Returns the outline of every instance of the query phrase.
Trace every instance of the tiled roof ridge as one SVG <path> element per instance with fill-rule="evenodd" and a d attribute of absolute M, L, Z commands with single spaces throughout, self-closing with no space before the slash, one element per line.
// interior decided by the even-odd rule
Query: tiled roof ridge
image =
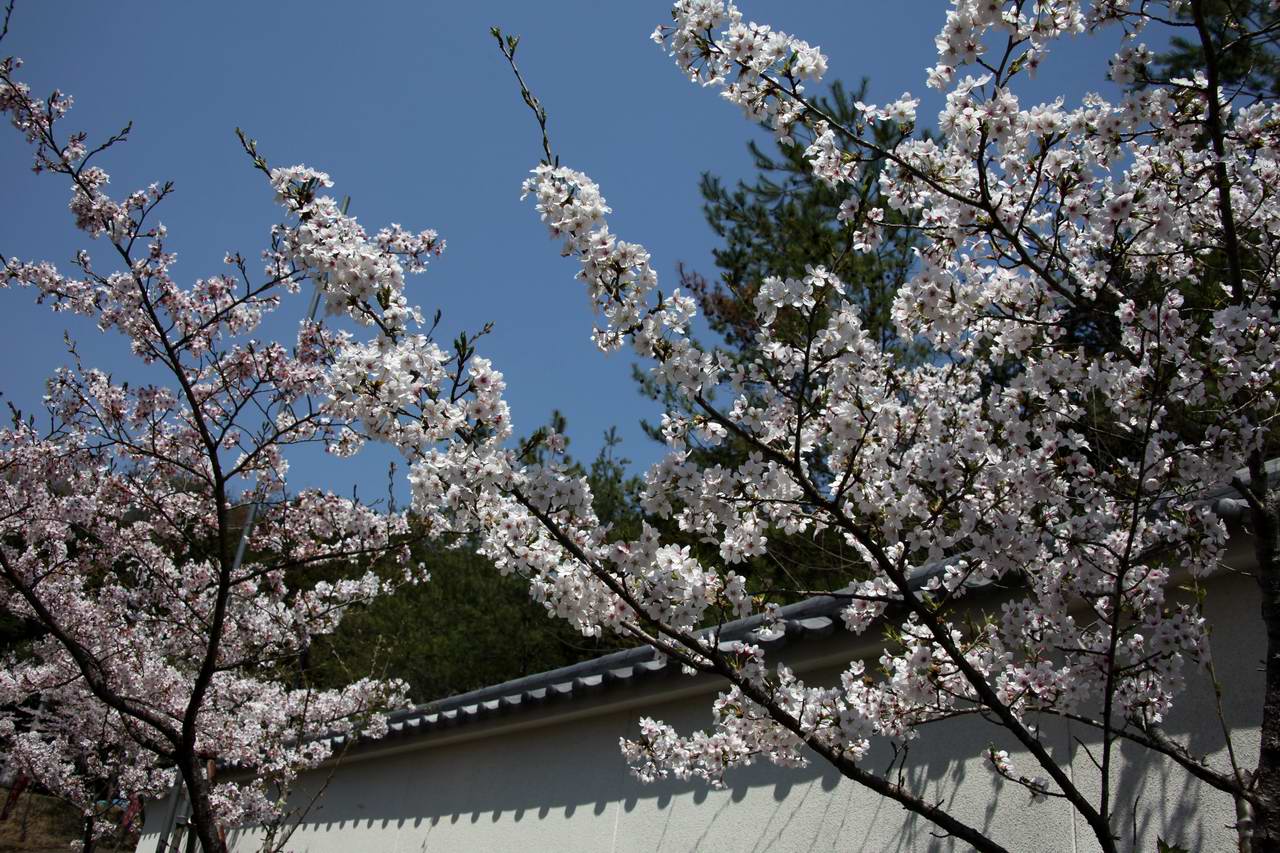
<path fill-rule="evenodd" d="M 481 706 L 489 711 L 513 707 L 527 700 L 536 702 L 609 683 L 619 683 L 679 666 L 660 658 L 651 646 L 638 646 L 544 672 L 534 674 L 426 703 L 391 715 L 390 720 L 394 732 L 396 725 L 413 718 L 443 715 L 452 720 L 454 711 L 463 711 L 465 716 L 472 716 L 465 709 Z M 775 616 L 784 633 L 779 636 L 753 636 L 765 623 L 765 614 L 756 614 L 729 622 L 720 627 L 721 644 L 749 639 L 767 648 L 780 647 L 786 640 L 813 633 L 828 634 L 834 629 L 839 609 L 847 600 L 835 595 L 820 595 L 782 607 Z M 704 636 L 716 630 L 709 627 L 702 632 Z"/>
<path fill-rule="evenodd" d="M 418 705 L 389 715 L 389 740 L 414 735 L 540 706 L 546 702 L 584 697 L 606 687 L 632 685 L 680 672 L 679 663 L 660 657 L 651 646 L 641 646 Z M 768 618 L 763 612 L 718 625 L 720 645 L 747 640 L 773 652 L 795 640 L 830 636 L 838 627 L 840 610 L 850 601 L 849 597 L 838 592 L 814 596 L 779 608 L 773 618 L 774 629 L 762 631 Z M 917 588 L 946 566 L 946 562 L 921 568 L 912 574 L 912 585 Z M 345 740 L 341 735 L 332 738 L 336 746 Z M 716 627 L 702 630 L 703 637 L 714 632 Z"/>

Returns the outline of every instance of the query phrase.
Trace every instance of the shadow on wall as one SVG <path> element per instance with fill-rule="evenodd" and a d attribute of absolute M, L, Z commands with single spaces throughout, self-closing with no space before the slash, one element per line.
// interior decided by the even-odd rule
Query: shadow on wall
<path fill-rule="evenodd" d="M 618 737 L 636 733 L 638 716 L 653 715 L 687 732 L 708 722 L 708 696 L 611 713 L 525 731 L 349 762 L 340 767 L 287 846 L 289 850 L 392 849 L 402 850 L 507 849 L 540 850 L 554 836 L 558 849 L 685 851 L 710 850 L 963 850 L 967 847 L 936 836 L 934 826 L 847 780 L 820 759 L 803 768 L 780 768 L 764 762 L 728 773 L 725 790 L 712 790 L 703 782 L 666 780 L 645 786 L 630 775 L 618 750 Z M 997 778 L 983 764 L 987 747 L 1008 749 L 1021 772 L 1037 776 L 1038 770 L 998 727 L 972 717 L 929 728 L 909 746 L 903 770 L 903 783 L 1016 850 L 1089 850 L 1095 847 L 1088 829 L 1058 799 L 1030 806 L 1027 792 Z M 1191 850 L 1230 849 L 1234 816 L 1230 800 L 1161 762 L 1147 761 L 1141 748 L 1122 747 L 1115 787 L 1116 830 L 1124 849 L 1154 851 L 1157 832 Z M 1257 619 L 1235 611 L 1219 622 L 1213 640 L 1222 680 L 1233 687 L 1232 704 L 1224 710 L 1243 763 L 1253 762 L 1261 684 L 1257 671 Z M 1211 689 L 1204 677 L 1193 677 L 1168 728 L 1197 754 L 1217 754 L 1224 744 Z M 1070 764 L 1077 784 L 1087 793 L 1097 792 L 1097 733 L 1048 719 L 1040 733 L 1058 762 Z M 880 743 L 867 759 L 867 767 L 882 771 L 894 757 L 890 747 Z M 298 800 L 309 799 L 327 774 L 311 774 L 299 787 Z M 232 833 L 233 849 L 256 849 L 252 828 Z M 809 681 L 832 683 L 837 671 L 809 673 Z"/>

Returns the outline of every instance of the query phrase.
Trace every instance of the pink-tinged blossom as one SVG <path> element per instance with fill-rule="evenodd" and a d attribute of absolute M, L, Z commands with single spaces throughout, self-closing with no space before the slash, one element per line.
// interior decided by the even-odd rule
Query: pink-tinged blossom
<path fill-rule="evenodd" d="M 276 674 L 305 659 L 312 640 L 336 629 L 346 610 L 426 575 L 409 561 L 410 518 L 329 493 L 287 488 L 288 457 L 294 445 L 317 444 L 345 454 L 369 437 L 423 445 L 440 437 L 390 428 L 404 405 L 440 388 L 443 356 L 420 334 L 398 346 L 371 350 L 319 321 L 303 320 L 292 343 L 257 338 L 263 319 L 310 280 L 323 292 L 328 310 L 390 332 L 420 319 L 403 298 L 405 272 L 419 272 L 444 245 L 431 230 L 414 234 L 395 225 L 370 236 L 327 195 L 328 176 L 302 167 L 269 172 L 288 221 L 275 229 L 262 279 L 236 254 L 226 255 L 227 270 L 183 286 L 154 211 L 172 187 L 157 184 L 115 200 L 103 168 L 85 165 L 83 135 L 58 143 L 68 97 L 37 100 L 15 77 L 18 61 L 0 61 L 0 107 L 34 147 L 37 168 L 68 180 L 74 222 L 116 262 L 105 268 L 82 250 L 70 275 L 48 263 L 6 258 L 0 286 L 29 288 L 40 302 L 92 318 L 102 330 L 121 333 L 150 371 L 152 383 L 126 384 L 73 358 L 47 381 L 44 418 L 15 421 L 0 433 L 0 608 L 42 628 L 27 655 L 10 654 L 0 674 L 0 736 L 9 761 L 53 792 L 90 810 L 106 785 L 119 796 L 157 797 L 176 782 L 185 785 L 201 842 L 215 850 L 218 825 L 277 820 L 291 780 L 331 756 L 334 736 L 377 737 L 385 732 L 384 712 L 407 701 L 403 682 L 364 678 L 335 691 Z M 305 569 L 340 566 L 335 580 L 304 583 Z M 209 769 L 217 765 L 251 781 L 213 781 Z M 378 406 L 354 391 L 373 385 L 383 394 Z"/>
<path fill-rule="evenodd" d="M 920 364 L 886 350 L 866 328 L 851 287 L 817 258 L 804 277 L 759 281 L 754 358 L 733 362 L 690 338 L 693 302 L 660 289 L 647 249 L 612 232 L 602 190 L 582 172 L 544 161 L 523 184 L 551 235 L 572 259 L 598 321 L 592 338 L 606 352 L 629 346 L 678 402 L 660 423 L 670 452 L 644 475 L 643 507 L 709 547 L 697 554 L 646 524 L 636 539 L 618 541 L 593 513 L 590 486 L 553 452 L 540 463 L 506 442 L 512 429 L 494 364 L 434 357 L 462 391 L 441 398 L 434 382 L 347 383 L 376 425 L 410 459 L 415 508 L 441 533 L 472 535 L 501 571 L 527 578 L 533 598 L 589 636 L 610 630 L 645 642 L 686 669 L 727 678 L 710 727 L 687 735 L 649 718 L 622 749 L 641 779 L 703 777 L 718 785 L 728 769 L 763 758 L 789 766 L 817 755 L 983 850 L 998 849 L 919 793 L 894 787 L 862 760 L 877 740 L 901 748 L 930 723 L 976 713 L 997 721 L 1021 753 L 1018 770 L 1006 751 L 991 750 L 991 769 L 1039 799 L 1065 797 L 1109 848 L 1108 803 L 1093 802 L 1041 745 L 1036 719 L 1063 714 L 1105 731 L 1108 754 L 1123 732 L 1157 732 L 1184 686 L 1186 668 L 1207 662 L 1207 633 L 1198 605 L 1172 589 L 1220 568 L 1227 529 L 1205 502 L 1247 467 L 1259 472 L 1266 427 L 1275 417 L 1280 327 L 1271 308 L 1280 238 L 1280 114 L 1270 101 L 1231 110 L 1224 126 L 1210 129 L 1206 79 L 1152 85 L 1117 98 L 1026 104 L 1023 84 L 1062 39 L 1116 24 L 1138 30 L 1144 12 L 1123 3 L 954 1 L 936 41 L 939 61 L 927 82 L 946 91 L 936 138 L 911 137 L 918 101 L 908 93 L 886 106 L 860 105 L 861 124 L 840 128 L 805 95 L 827 61 L 810 43 L 745 18 L 732 2 L 681 0 L 653 37 L 691 80 L 715 90 L 786 140 L 804 124 L 814 177 L 839 188 L 874 163 L 886 205 L 920 234 L 911 274 L 891 299 L 896 333 L 932 354 Z M 885 639 L 874 670 L 852 660 L 837 687 L 808 685 L 751 642 L 720 643 L 716 627 L 732 616 L 759 613 L 765 638 L 783 626 L 772 590 L 750 595 L 749 567 L 776 535 L 841 538 L 848 551 L 831 586 L 848 630 Z M 893 225 L 851 199 L 836 224 L 853 229 L 851 250 L 870 251 Z M 1227 226 L 1252 262 L 1216 290 Z M 700 464 L 697 450 L 732 440 L 746 451 L 735 464 Z M 410 339 L 410 329 L 376 329 L 370 352 L 397 353 Z M 1111 65 L 1118 79 L 1142 73 L 1146 52 L 1133 47 Z M 905 129 L 884 148 L 865 123 Z M 1225 180 L 1233 205 L 1229 223 L 1219 190 Z M 808 332 L 781 334 L 784 314 Z M 1205 147 L 1206 131 L 1217 132 L 1221 154 Z"/>

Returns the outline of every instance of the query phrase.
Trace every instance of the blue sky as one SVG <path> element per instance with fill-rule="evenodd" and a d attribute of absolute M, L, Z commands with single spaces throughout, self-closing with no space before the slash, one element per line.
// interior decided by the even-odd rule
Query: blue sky
<path fill-rule="evenodd" d="M 70 0 L 21 0 L 1 53 L 25 58 L 22 75 L 38 93 L 58 87 L 77 99 L 64 127 L 88 130 L 91 143 L 133 120 L 132 140 L 103 159 L 116 194 L 170 178 L 178 192 L 159 209 L 179 259 L 175 272 L 181 282 L 220 272 L 228 250 L 256 259 L 279 216 L 261 175 L 251 169 L 232 132 L 243 126 L 273 165 L 303 163 L 329 172 L 365 227 L 436 228 L 449 248 L 425 275 L 411 279 L 411 298 L 430 312 L 443 310 L 443 337 L 493 321 L 494 331 L 479 347 L 505 373 L 517 431 L 530 432 L 557 408 L 566 414 L 576 456 L 594 456 L 606 428 L 616 425 L 636 471 L 662 453 L 640 430 L 639 421 L 661 413 L 635 390 L 628 353 L 601 357 L 589 342 L 591 315 L 572 261 L 560 257 L 528 202 L 519 202 L 519 184 L 541 154 L 535 126 L 488 31 L 492 24 L 522 36 L 519 59 L 526 78 L 549 111 L 552 140 L 563 161 L 597 179 L 614 211 L 612 227 L 622 238 L 646 244 L 666 289 L 673 286 L 677 261 L 710 273 L 714 237 L 702 218 L 696 184 L 705 170 L 733 179 L 750 174 L 745 144 L 756 133 L 735 108 L 684 79 L 648 35 L 669 17 L 666 3 L 589 0 L 327 3 L 294 1 L 195 3 Z M 940 100 L 923 83 L 947 5 L 940 0 L 747 2 L 743 13 L 819 44 L 831 58 L 829 80 L 871 78 L 873 101 L 890 100 L 907 89 L 922 99 L 922 121 L 936 114 Z M 63 330 L 77 338 L 84 360 L 136 381 L 145 378 L 118 337 L 101 335 L 92 325 L 33 304 L 28 292 L 0 291 L 0 392 L 25 410 L 37 409 L 45 377 L 66 360 Z M 27 259 L 48 259 L 65 268 L 76 249 L 96 247 L 75 230 L 66 209 L 67 191 L 55 176 L 33 176 L 25 142 L 6 125 L 0 141 L 0 253 Z M 308 452 L 293 458 L 291 484 L 385 494 L 387 454 L 374 451 L 348 461 Z M 1104 89 L 1105 58 L 1116 43 L 1114 36 L 1062 49 L 1043 70 L 1033 94 L 1040 99 Z M 282 335 L 307 311 L 306 298 L 280 311 Z"/>

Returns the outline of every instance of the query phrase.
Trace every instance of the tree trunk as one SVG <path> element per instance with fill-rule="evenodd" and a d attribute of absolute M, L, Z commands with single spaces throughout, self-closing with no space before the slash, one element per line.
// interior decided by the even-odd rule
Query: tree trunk
<path fill-rule="evenodd" d="M 96 820 L 94 814 L 90 814 L 85 819 L 82 840 L 82 853 L 94 853 L 96 847 L 95 834 Z"/>
<path fill-rule="evenodd" d="M 209 797 L 210 787 L 205 775 L 200 761 L 192 756 L 183 756 L 178 762 L 180 772 L 187 789 L 191 807 L 189 822 L 190 830 L 199 841 L 201 852 L 206 853 L 226 853 L 226 849 L 218 829 Z"/>
<path fill-rule="evenodd" d="M 1266 473 L 1260 464 L 1253 464 L 1248 487 L 1258 569 L 1257 578 L 1261 595 L 1261 611 L 1266 633 L 1265 680 L 1258 765 L 1253 776 L 1253 785 L 1259 801 L 1254 816 L 1254 853 L 1280 853 L 1280 561 L 1277 554 L 1277 509 L 1275 497 L 1269 493 Z"/>

